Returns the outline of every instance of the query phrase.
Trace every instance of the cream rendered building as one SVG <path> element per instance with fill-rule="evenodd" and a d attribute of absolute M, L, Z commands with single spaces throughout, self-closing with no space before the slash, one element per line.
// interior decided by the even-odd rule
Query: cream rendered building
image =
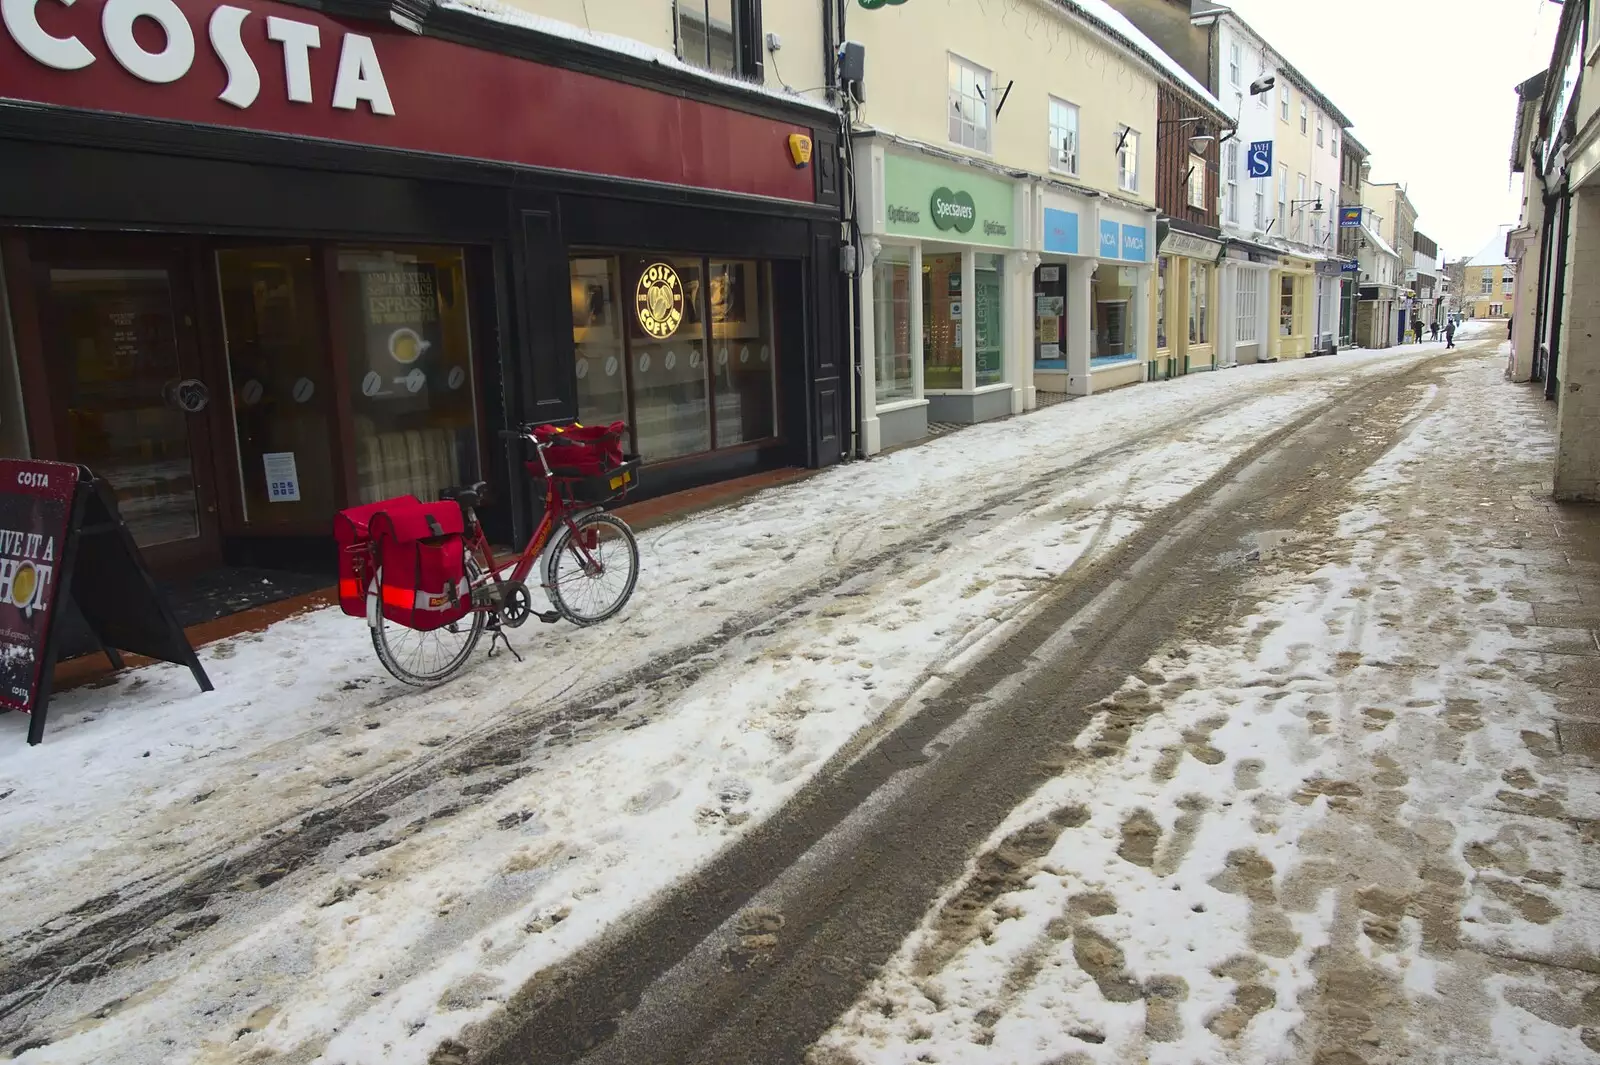
<path fill-rule="evenodd" d="M 1399 274 L 1396 279 L 1397 291 L 1391 306 L 1386 309 L 1387 319 L 1381 334 L 1388 337 L 1391 344 L 1403 343 L 1408 337 L 1415 278 L 1413 245 L 1417 212 L 1403 187 L 1397 183 L 1374 183 L 1363 179 L 1362 196 L 1365 224 L 1382 238 L 1399 259 Z"/>
<path fill-rule="evenodd" d="M 1126 20 L 1098 0 L 1020 0 L 1027 16 L 1002 18 L 980 4 L 940 5 L 936 19 L 915 3 L 852 11 L 846 33 L 866 47 L 866 101 L 855 120 L 854 170 L 864 250 L 861 311 L 865 404 L 863 433 L 869 453 L 927 435 L 929 423 L 978 421 L 1031 409 L 1039 391 L 1081 394 L 1141 381 L 1154 352 L 1150 297 L 1155 238 L 1157 71 L 1182 80 L 1205 97 L 1210 95 Z"/>

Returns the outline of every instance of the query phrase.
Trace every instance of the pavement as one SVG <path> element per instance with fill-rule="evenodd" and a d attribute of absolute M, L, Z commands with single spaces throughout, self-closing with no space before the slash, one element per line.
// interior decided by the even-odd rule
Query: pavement
<path fill-rule="evenodd" d="M 207 648 L 218 694 L 194 696 L 162 667 L 63 698 L 57 734 L 26 755 L 0 756 L 0 913 L 0 1044 L 26 1062 L 389 1062 L 866 1063 L 1303 1062 L 1309 1065 L 1600 1061 L 1600 876 L 1591 847 L 1600 828 L 1600 551 L 1590 515 L 1549 502 L 1550 410 L 1532 391 L 1506 383 L 1494 334 L 1446 354 L 1439 345 L 1205 374 L 1075 402 L 766 491 L 648 532 L 639 600 L 614 627 L 531 633 L 526 663 L 487 663 L 435 694 L 395 692 L 333 612 L 313 613 Z M 311 645 L 325 669 L 296 669 Z"/>

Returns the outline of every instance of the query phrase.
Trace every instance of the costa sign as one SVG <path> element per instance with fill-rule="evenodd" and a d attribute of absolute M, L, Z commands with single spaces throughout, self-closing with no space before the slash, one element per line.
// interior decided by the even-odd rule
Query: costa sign
<path fill-rule="evenodd" d="M 325 97 L 333 109 L 354 111 L 363 105 L 374 115 L 393 116 L 395 111 L 372 38 L 347 31 L 341 37 L 337 69 L 331 85 L 320 88 L 313 83 L 311 51 L 324 46 L 319 25 L 271 14 L 265 18 L 266 37 L 281 48 L 287 98 L 291 103 L 313 104 Z M 174 0 L 105 0 L 100 19 L 100 33 L 114 61 L 132 76 L 153 84 L 169 84 L 184 78 L 196 64 L 195 28 Z M 40 64 L 61 71 L 81 71 L 99 60 L 78 35 L 50 30 L 40 16 L 51 7 L 70 8 L 77 0 L 0 0 L 0 17 L 15 45 Z M 256 61 L 244 44 L 243 26 L 255 14 L 247 8 L 223 4 L 212 11 L 205 30 L 211 48 L 228 75 L 218 99 L 240 109 L 248 109 L 260 96 L 262 81 Z M 142 18 L 160 28 L 162 41 L 157 48 L 151 33 L 136 36 L 135 27 Z"/>

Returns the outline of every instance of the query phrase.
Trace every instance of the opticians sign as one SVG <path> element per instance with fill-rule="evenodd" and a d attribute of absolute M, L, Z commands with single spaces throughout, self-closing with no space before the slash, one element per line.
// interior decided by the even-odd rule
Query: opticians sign
<path fill-rule="evenodd" d="M 1015 247 L 1013 185 L 970 167 L 954 168 L 920 158 L 888 154 L 884 160 L 884 231 L 889 234 L 948 240 L 957 235 L 966 243 Z"/>

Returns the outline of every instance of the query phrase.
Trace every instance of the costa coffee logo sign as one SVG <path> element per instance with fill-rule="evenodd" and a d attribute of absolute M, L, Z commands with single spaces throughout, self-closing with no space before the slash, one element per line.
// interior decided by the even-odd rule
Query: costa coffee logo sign
<path fill-rule="evenodd" d="M 149 83 L 164 84 L 178 81 L 191 71 L 196 55 L 195 29 L 173 0 L 105 0 L 100 22 L 101 34 L 114 60 L 131 75 Z M 14 42 L 38 63 L 62 71 L 82 70 L 98 60 L 78 36 L 58 36 L 46 30 L 39 21 L 39 9 L 45 2 L 71 6 L 76 0 L 0 0 L 0 16 Z M 374 115 L 394 116 L 394 109 L 372 39 L 364 35 L 344 33 L 330 99 L 332 108 L 353 111 L 364 103 Z M 243 43 L 242 27 L 253 12 L 241 7 L 222 4 L 212 11 L 207 29 L 210 46 L 228 74 L 227 84 L 217 98 L 239 109 L 249 108 L 259 96 L 262 81 L 255 61 Z M 266 17 L 267 38 L 281 46 L 289 102 L 311 104 L 318 98 L 311 74 L 310 51 L 324 45 L 318 25 L 275 16 Z M 152 20 L 164 32 L 165 44 L 158 50 L 149 49 L 135 37 L 134 26 L 140 18 Z"/>

